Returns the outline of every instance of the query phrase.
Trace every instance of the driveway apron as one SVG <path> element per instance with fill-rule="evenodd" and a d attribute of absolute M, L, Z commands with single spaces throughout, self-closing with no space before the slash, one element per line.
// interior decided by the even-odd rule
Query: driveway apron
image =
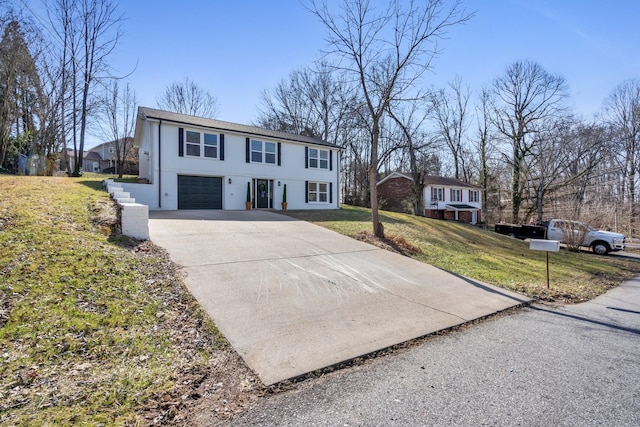
<path fill-rule="evenodd" d="M 498 312 L 529 301 L 527 297 L 451 274 L 437 268 L 341 235 L 318 226 L 269 211 L 151 211 L 149 225 L 151 240 L 168 251 L 173 261 L 184 267 L 186 285 L 231 344 L 266 385 L 270 385 Z"/>

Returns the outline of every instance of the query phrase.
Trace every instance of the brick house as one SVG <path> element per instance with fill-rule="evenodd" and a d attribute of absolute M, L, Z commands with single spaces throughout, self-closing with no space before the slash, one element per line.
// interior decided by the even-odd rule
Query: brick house
<path fill-rule="evenodd" d="M 454 220 L 474 224 L 481 222 L 482 200 L 480 187 L 452 178 L 433 176 L 426 176 L 424 180 L 424 201 L 425 207 L 424 216 L 437 219 Z M 401 212 L 413 212 L 412 203 L 413 180 L 410 176 L 394 172 L 378 182 L 378 196 L 382 209 Z"/>

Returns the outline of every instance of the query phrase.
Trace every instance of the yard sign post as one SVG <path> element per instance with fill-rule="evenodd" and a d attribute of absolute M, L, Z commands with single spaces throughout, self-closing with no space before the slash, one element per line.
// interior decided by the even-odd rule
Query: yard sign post
<path fill-rule="evenodd" d="M 533 250 L 546 251 L 546 270 L 547 288 L 550 289 L 549 270 L 549 252 L 558 252 L 560 242 L 556 240 L 532 239 L 530 241 L 530 249 Z"/>

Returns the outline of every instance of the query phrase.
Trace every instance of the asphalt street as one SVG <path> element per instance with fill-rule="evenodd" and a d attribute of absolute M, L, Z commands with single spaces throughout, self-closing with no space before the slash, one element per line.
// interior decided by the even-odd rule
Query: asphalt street
<path fill-rule="evenodd" d="M 231 422 L 234 426 L 591 426 L 640 426 L 640 278 L 636 278 L 587 303 L 569 306 L 536 305 L 515 310 L 444 334 L 431 337 L 407 347 L 352 367 L 294 385 L 290 390 L 262 398 L 257 405 Z"/>

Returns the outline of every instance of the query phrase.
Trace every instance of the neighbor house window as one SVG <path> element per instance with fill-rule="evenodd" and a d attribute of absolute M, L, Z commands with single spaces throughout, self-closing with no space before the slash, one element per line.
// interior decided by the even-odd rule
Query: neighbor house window
<path fill-rule="evenodd" d="M 308 148 L 308 167 L 311 168 L 329 169 L 329 150 L 324 150 L 312 148 Z"/>
<path fill-rule="evenodd" d="M 442 188 L 433 188 L 432 191 L 432 201 L 444 201 L 444 189 Z"/>
<path fill-rule="evenodd" d="M 276 164 L 276 144 L 272 142 L 265 142 L 257 140 L 251 140 L 251 161 L 255 163 L 261 163 Z"/>
<path fill-rule="evenodd" d="M 320 203 L 327 203 L 329 200 L 328 194 L 329 190 L 329 184 L 325 183 L 313 182 L 308 182 L 308 201 L 311 203 L 317 202 Z"/>
<path fill-rule="evenodd" d="M 478 191 L 470 190 L 469 193 L 469 201 L 477 203 L 479 200 L 479 193 Z"/>
<path fill-rule="evenodd" d="M 452 189 L 451 192 L 451 201 L 457 202 L 461 202 L 462 200 L 462 190 L 458 189 Z"/>

